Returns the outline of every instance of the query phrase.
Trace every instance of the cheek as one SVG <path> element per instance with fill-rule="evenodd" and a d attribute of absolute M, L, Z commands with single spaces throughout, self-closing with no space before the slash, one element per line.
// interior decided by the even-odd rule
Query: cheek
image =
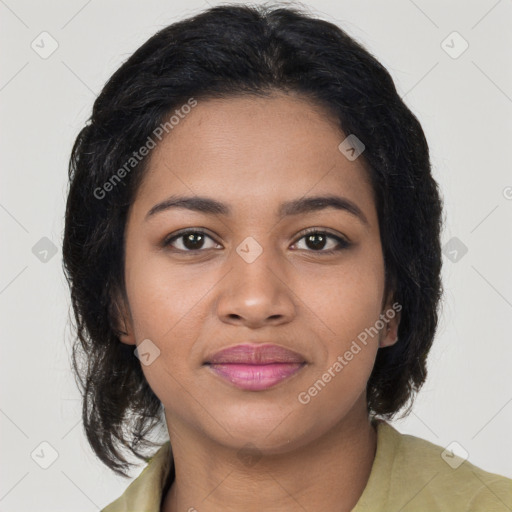
<path fill-rule="evenodd" d="M 359 251 L 343 265 L 319 268 L 309 272 L 303 272 L 301 278 L 297 280 L 294 290 L 307 306 L 306 310 L 326 335 L 327 339 L 339 344 L 340 350 L 348 342 L 356 337 L 365 329 L 375 324 L 381 312 L 381 305 L 384 288 L 384 270 L 382 261 L 365 251 Z"/>
<path fill-rule="evenodd" d="M 367 383 L 373 369 L 378 348 L 379 332 L 374 326 L 379 319 L 383 288 L 383 277 L 378 264 L 373 266 L 367 265 L 354 265 L 350 268 L 339 268 L 328 280 L 318 278 L 309 280 L 310 285 L 315 281 L 317 286 L 308 288 L 315 290 L 307 295 L 308 310 L 314 311 L 318 327 L 325 334 L 323 343 L 326 349 L 325 358 L 317 360 L 312 377 L 302 388 L 297 400 L 304 407 L 303 412 L 309 418 L 321 418 L 322 425 L 327 428 L 350 410 L 358 399 L 365 394 Z"/>
<path fill-rule="evenodd" d="M 133 251 L 126 261 L 126 285 L 135 336 L 138 344 L 146 339 L 151 340 L 160 352 L 157 358 L 149 365 L 142 364 L 142 369 L 149 384 L 155 393 L 167 406 L 171 400 L 176 407 L 180 403 L 183 390 L 192 388 L 190 367 L 197 364 L 198 356 L 195 351 L 195 342 L 200 334 L 201 327 L 207 319 L 208 312 L 205 306 L 209 292 L 218 280 L 210 273 L 206 274 L 197 267 L 193 270 L 191 266 L 185 271 L 184 266 L 171 266 L 165 256 L 144 254 Z"/>
<path fill-rule="evenodd" d="M 332 405 L 333 416 L 337 411 L 350 409 L 354 402 L 365 391 L 367 382 L 373 368 L 378 348 L 379 331 L 374 327 L 380 316 L 384 282 L 384 270 L 382 260 L 374 256 L 380 253 L 366 250 L 359 253 L 346 264 L 326 269 L 317 269 L 314 274 L 309 273 L 307 278 L 302 280 L 298 294 L 307 304 L 307 310 L 315 323 L 314 329 L 323 338 L 326 351 L 325 356 L 317 360 L 318 366 L 314 368 L 314 377 L 302 390 L 310 400 L 309 414 L 320 414 L 326 403 Z"/>
<path fill-rule="evenodd" d="M 319 369 L 315 377 L 300 390 L 296 398 L 296 407 L 303 426 L 314 425 L 315 430 L 327 430 L 339 422 L 340 418 L 347 417 L 357 404 L 366 403 L 366 389 L 368 380 L 374 365 L 376 351 L 370 346 L 365 347 L 361 345 L 358 352 L 352 354 L 351 360 L 347 360 L 344 352 L 336 353 L 325 367 Z M 341 363 L 337 358 L 341 356 Z"/>
<path fill-rule="evenodd" d="M 174 332 L 184 330 L 185 326 L 191 324 L 191 319 L 197 320 L 202 311 L 202 299 L 215 283 L 214 276 L 205 274 L 197 267 L 182 265 L 170 265 L 164 253 L 154 254 L 132 252 L 126 263 L 126 286 L 137 339 L 152 338 L 168 343 Z"/>

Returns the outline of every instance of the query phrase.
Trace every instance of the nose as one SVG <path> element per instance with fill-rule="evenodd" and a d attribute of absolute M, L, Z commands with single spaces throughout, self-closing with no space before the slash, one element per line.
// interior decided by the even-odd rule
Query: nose
<path fill-rule="evenodd" d="M 235 325 L 244 325 L 252 329 L 268 325 L 280 325 L 291 321 L 295 317 L 296 305 L 293 292 L 287 282 L 292 265 L 284 261 L 279 261 L 274 253 L 269 250 L 265 250 L 252 262 L 247 261 L 235 251 L 229 262 L 231 269 L 223 280 L 219 283 L 218 296 L 216 302 L 217 315 L 223 322 Z"/>

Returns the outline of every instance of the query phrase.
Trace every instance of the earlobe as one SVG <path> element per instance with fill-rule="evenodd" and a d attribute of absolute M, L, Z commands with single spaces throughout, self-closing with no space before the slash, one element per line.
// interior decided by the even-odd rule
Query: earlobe
<path fill-rule="evenodd" d="M 381 316 L 386 319 L 386 326 L 382 331 L 379 340 L 379 348 L 391 346 L 398 342 L 398 329 L 400 322 L 402 306 L 397 302 L 396 302 L 391 305 L 394 294 L 390 291 L 386 305 Z M 390 312 L 394 314 L 391 316 Z"/>
<path fill-rule="evenodd" d="M 130 345 L 135 345 L 135 338 L 133 334 L 133 328 L 130 320 L 126 320 L 131 318 L 124 304 L 124 302 L 119 296 L 119 294 L 115 294 L 116 296 L 111 300 L 110 309 L 110 315 L 111 327 L 116 334 L 120 342 Z"/>
<path fill-rule="evenodd" d="M 398 328 L 398 322 L 389 323 L 386 327 L 384 336 L 381 337 L 379 341 L 379 348 L 390 346 L 394 345 L 398 340 L 398 336 L 397 332 Z"/>
<path fill-rule="evenodd" d="M 130 345 L 135 345 L 135 340 L 130 329 L 124 328 L 127 330 L 123 331 L 118 331 L 118 337 L 121 342 Z"/>

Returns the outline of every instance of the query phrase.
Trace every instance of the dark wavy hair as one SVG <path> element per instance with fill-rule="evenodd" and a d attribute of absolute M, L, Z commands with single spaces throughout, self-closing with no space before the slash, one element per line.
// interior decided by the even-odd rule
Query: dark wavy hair
<path fill-rule="evenodd" d="M 368 414 L 390 419 L 409 401 L 409 413 L 414 395 L 426 380 L 426 359 L 437 328 L 439 302 L 442 294 L 440 233 L 442 225 L 442 201 L 431 171 L 428 145 L 419 121 L 399 97 L 390 74 L 367 50 L 337 26 L 294 6 L 245 6 L 225 4 L 207 10 L 163 28 L 143 44 L 116 70 L 94 102 L 92 114 L 74 142 L 69 164 L 69 184 L 63 241 L 63 267 L 70 290 L 76 334 L 72 355 L 73 370 L 83 396 L 82 416 L 87 439 L 97 456 L 116 473 L 125 476 L 131 465 L 120 450 L 124 447 L 141 460 L 145 458 L 141 450 L 158 445 L 147 438 L 157 425 L 162 425 L 163 406 L 146 381 L 133 347 L 119 341 L 119 299 L 127 300 L 124 279 L 124 231 L 128 211 L 147 168 L 148 156 L 143 158 L 105 193 L 97 193 L 126 163 L 175 109 L 191 99 L 228 98 L 238 95 L 268 96 L 275 92 L 293 92 L 333 114 L 344 134 L 355 134 L 367 147 L 361 157 L 369 172 L 377 209 L 386 273 L 386 288 L 402 306 L 397 344 L 379 349 L 367 387 Z"/>

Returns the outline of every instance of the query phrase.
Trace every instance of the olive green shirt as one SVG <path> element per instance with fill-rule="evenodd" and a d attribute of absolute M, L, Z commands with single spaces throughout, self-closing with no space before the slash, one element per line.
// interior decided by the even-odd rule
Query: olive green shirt
<path fill-rule="evenodd" d="M 352 512 L 512 512 L 512 479 L 485 471 L 439 446 L 418 437 L 401 433 L 388 423 L 379 419 L 374 420 L 377 426 L 377 448 L 369 479 L 364 490 Z M 119 498 L 102 510 L 102 512 L 160 512 L 164 495 L 174 477 L 170 445 L 167 441 L 153 457 L 147 459 L 148 464 Z"/>

